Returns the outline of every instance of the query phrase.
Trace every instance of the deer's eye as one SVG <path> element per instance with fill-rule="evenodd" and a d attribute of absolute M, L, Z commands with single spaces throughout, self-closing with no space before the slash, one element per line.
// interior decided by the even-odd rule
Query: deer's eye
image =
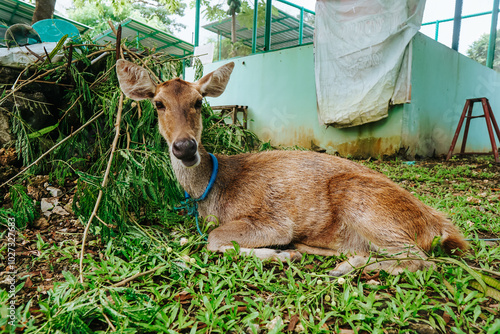
<path fill-rule="evenodd" d="M 195 108 L 198 109 L 202 107 L 203 100 L 201 99 L 200 99 L 196 101 L 195 104 Z"/>
<path fill-rule="evenodd" d="M 164 104 L 163 103 L 159 101 L 156 101 L 154 102 L 157 109 L 162 109 L 164 108 Z"/>

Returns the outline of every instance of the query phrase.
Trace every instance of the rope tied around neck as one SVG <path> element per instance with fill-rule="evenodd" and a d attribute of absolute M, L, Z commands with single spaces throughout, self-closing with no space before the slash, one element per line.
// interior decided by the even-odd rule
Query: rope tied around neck
<path fill-rule="evenodd" d="M 211 158 L 213 167 L 211 176 L 208 184 L 203 194 L 198 198 L 192 198 L 185 190 L 185 199 L 180 202 L 180 206 L 176 207 L 175 206 L 175 210 L 186 210 L 188 215 L 195 217 L 196 225 L 199 234 L 204 237 L 205 241 L 208 238 L 202 234 L 199 224 L 198 202 L 205 200 L 208 195 L 213 187 L 218 173 L 218 160 L 213 154 L 209 153 Z"/>

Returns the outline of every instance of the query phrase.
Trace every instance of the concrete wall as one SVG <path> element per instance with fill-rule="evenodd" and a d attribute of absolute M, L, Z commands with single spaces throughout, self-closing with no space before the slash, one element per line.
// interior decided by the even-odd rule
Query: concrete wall
<path fill-rule="evenodd" d="M 423 155 L 442 154 L 447 152 L 466 98 L 484 96 L 489 98 L 496 116 L 500 121 L 500 75 L 428 38 L 419 33 L 413 44 L 412 103 L 393 107 L 389 112 L 389 117 L 380 121 L 352 128 L 339 129 L 318 125 L 314 72 L 314 58 L 312 45 L 305 46 L 233 59 L 236 65 L 226 91 L 220 97 L 208 99 L 212 105 L 236 104 L 249 106 L 249 128 L 265 141 L 271 140 L 272 145 L 311 147 L 311 142 L 326 149 L 330 153 L 337 152 L 344 156 L 376 157 L 397 152 L 401 147 L 409 148 L 409 153 Z M 482 128 L 485 119 L 475 119 L 472 124 L 469 141 L 471 149 L 488 151 L 489 143 L 488 136 Z M 205 65 L 205 73 L 212 71 L 228 61 Z M 193 72 L 188 69 L 186 80 L 192 80 Z"/>
<path fill-rule="evenodd" d="M 409 147 L 409 153 L 425 156 L 436 154 L 447 154 L 467 98 L 487 97 L 498 122 L 500 121 L 500 74 L 460 54 L 422 34 L 417 34 L 413 41 L 412 80 L 412 102 L 404 106 L 402 146 Z M 491 151 L 491 146 L 484 118 L 478 118 L 471 121 L 466 151 L 485 152 Z M 475 103 L 473 115 L 482 114 L 482 107 L 480 103 Z M 461 135 L 454 151 L 460 151 L 462 137 Z"/>
<path fill-rule="evenodd" d="M 363 156 L 378 156 L 382 154 L 390 154 L 399 149 L 401 142 L 401 128 L 403 112 L 402 106 L 395 108 L 387 119 L 374 123 L 347 129 L 326 128 L 318 123 L 315 86 L 313 45 L 309 45 L 272 52 L 257 54 L 246 57 L 233 59 L 236 65 L 226 91 L 219 98 L 209 98 L 210 105 L 219 105 L 236 104 L 249 106 L 249 128 L 253 131 L 264 141 L 271 140 L 272 145 L 311 147 L 311 142 L 326 149 L 330 153 L 338 152 L 342 155 Z M 205 66 L 204 73 L 208 73 L 227 62 L 226 60 Z M 193 72 L 189 69 L 186 74 L 186 80 L 192 80 Z"/>

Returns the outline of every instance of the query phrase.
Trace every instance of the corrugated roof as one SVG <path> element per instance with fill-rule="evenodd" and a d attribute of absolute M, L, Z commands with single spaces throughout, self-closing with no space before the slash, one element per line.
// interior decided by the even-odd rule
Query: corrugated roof
<path fill-rule="evenodd" d="M 299 32 L 300 20 L 280 10 L 278 10 L 278 15 L 272 15 L 271 34 L 271 49 L 275 50 L 298 45 L 299 43 Z M 202 27 L 208 30 L 221 35 L 227 38 L 231 38 L 231 17 L 221 21 L 213 22 Z M 243 42 L 246 46 L 252 47 L 252 30 L 240 25 L 237 19 L 236 22 L 237 40 Z M 314 32 L 314 27 L 305 23 L 303 25 L 303 37 L 302 44 L 308 44 L 313 42 Z M 263 51 L 264 47 L 264 43 L 265 25 L 257 28 L 257 49 Z"/>
<path fill-rule="evenodd" d="M 180 57 L 193 54 L 194 49 L 193 45 L 164 32 L 145 24 L 129 18 L 120 23 L 122 26 L 122 39 L 126 39 L 130 42 L 134 42 L 138 41 L 142 46 L 164 52 L 171 55 Z M 98 43 L 116 42 L 116 37 L 110 28 L 108 30 L 93 39 Z"/>
<path fill-rule="evenodd" d="M 22 1 L 14 0 L 0 0 L 0 24 L 8 26 L 18 23 L 22 23 L 26 24 L 31 25 L 31 22 L 35 8 L 35 5 L 30 4 Z M 54 14 L 52 18 L 63 20 L 71 23 L 79 30 L 80 34 L 84 33 L 91 28 L 90 27 L 77 22 L 56 14 Z"/>

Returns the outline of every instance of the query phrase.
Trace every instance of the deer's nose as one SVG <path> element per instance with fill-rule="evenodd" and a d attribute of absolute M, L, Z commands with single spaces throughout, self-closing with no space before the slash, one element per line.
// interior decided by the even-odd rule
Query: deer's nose
<path fill-rule="evenodd" d="M 174 142 L 172 146 L 172 152 L 176 158 L 183 161 L 187 160 L 191 160 L 195 158 L 196 157 L 197 149 L 197 144 L 196 140 L 192 139 L 179 139 Z"/>

